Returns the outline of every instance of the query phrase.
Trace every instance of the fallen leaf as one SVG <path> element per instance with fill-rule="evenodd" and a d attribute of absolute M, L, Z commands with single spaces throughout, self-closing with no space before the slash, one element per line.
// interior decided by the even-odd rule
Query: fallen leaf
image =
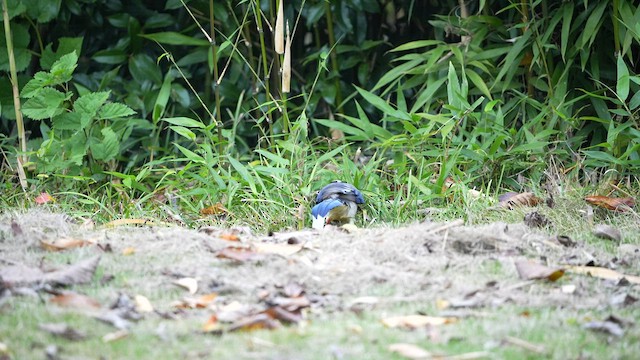
<path fill-rule="evenodd" d="M 225 240 L 230 241 L 240 241 L 240 237 L 237 235 L 233 233 L 223 233 L 218 236 L 218 237 Z"/>
<path fill-rule="evenodd" d="M 622 241 L 622 235 L 619 229 L 613 227 L 605 224 L 599 224 L 594 227 L 593 234 L 597 237 L 612 240 L 618 242 Z"/>
<path fill-rule="evenodd" d="M 228 213 L 228 210 L 224 207 L 222 203 L 217 203 L 213 205 L 202 209 L 201 209 L 200 213 L 203 215 L 220 215 Z"/>
<path fill-rule="evenodd" d="M 113 326 L 118 329 L 125 330 L 131 327 L 131 322 L 124 318 L 121 311 L 117 310 L 112 310 L 100 313 L 94 316 L 97 319 L 108 324 Z"/>
<path fill-rule="evenodd" d="M 635 205 L 635 201 L 632 197 L 618 198 L 614 198 L 605 196 L 594 195 L 583 198 L 584 200 L 590 204 L 610 210 L 624 212 L 629 210 Z"/>
<path fill-rule="evenodd" d="M 238 331 L 250 331 L 262 329 L 275 329 L 280 327 L 280 323 L 267 314 L 261 313 L 247 317 L 236 322 L 229 327 L 229 332 Z"/>
<path fill-rule="evenodd" d="M 100 309 L 101 305 L 98 301 L 91 298 L 85 295 L 73 292 L 68 292 L 63 294 L 55 296 L 48 301 L 62 307 L 73 308 L 77 310 L 89 310 Z"/>
<path fill-rule="evenodd" d="M 152 225 L 156 224 L 152 221 L 143 219 L 117 219 L 104 224 L 105 227 L 115 227 L 127 225 Z"/>
<path fill-rule="evenodd" d="M 75 341 L 84 340 L 87 335 L 72 328 L 66 323 L 44 323 L 39 325 L 39 329 L 44 331 L 56 336 L 64 338 L 68 340 Z"/>
<path fill-rule="evenodd" d="M 184 288 L 188 290 L 191 295 L 192 293 L 192 295 L 196 293 L 198 289 L 198 280 L 194 278 L 190 278 L 186 277 L 173 281 L 173 284 L 177 285 Z"/>
<path fill-rule="evenodd" d="M 101 338 L 104 343 L 108 343 L 122 339 L 128 336 L 129 332 L 126 330 L 122 329 L 105 335 Z"/>
<path fill-rule="evenodd" d="M 151 303 L 148 298 L 142 295 L 135 295 L 134 299 L 135 303 L 135 309 L 137 312 L 144 313 L 149 313 L 154 311 L 153 305 Z"/>
<path fill-rule="evenodd" d="M 216 252 L 216 257 L 221 258 L 234 260 L 239 262 L 243 262 L 260 258 L 260 255 L 255 252 L 255 251 L 248 247 L 236 246 L 230 246 L 220 250 Z"/>
<path fill-rule="evenodd" d="M 640 284 L 640 276 L 628 275 L 606 268 L 601 267 L 583 266 L 568 266 L 567 271 L 578 274 L 588 275 L 599 278 L 607 280 L 613 280 L 618 281 L 624 278 L 631 283 L 636 284 Z"/>
<path fill-rule="evenodd" d="M 43 192 L 39 194 L 34 200 L 36 204 L 41 205 L 49 202 L 53 202 L 55 201 L 53 197 L 52 197 L 48 194 L 49 193 Z"/>
<path fill-rule="evenodd" d="M 452 317 L 439 317 L 420 315 L 405 315 L 401 316 L 390 317 L 383 319 L 382 322 L 385 326 L 392 328 L 401 327 L 401 328 L 414 329 L 420 328 L 428 326 L 438 326 L 455 322 L 458 320 Z"/>
<path fill-rule="evenodd" d="M 286 309 L 281 306 L 272 306 L 262 313 L 269 315 L 272 319 L 276 319 L 281 321 L 285 323 L 294 324 L 300 323 L 303 319 L 297 310 L 290 310 Z"/>
<path fill-rule="evenodd" d="M 423 359 L 430 358 L 431 354 L 426 350 L 416 345 L 405 343 L 396 343 L 389 345 L 388 350 L 391 352 L 396 353 L 403 357 L 410 359 Z"/>
<path fill-rule="evenodd" d="M 133 255 L 136 251 L 137 250 L 133 247 L 127 247 L 122 250 L 122 255 L 125 256 Z"/>
<path fill-rule="evenodd" d="M 274 243 L 255 243 L 253 245 L 257 253 L 273 254 L 282 256 L 287 257 L 292 255 L 298 252 L 303 248 L 303 244 L 296 244 Z"/>
<path fill-rule="evenodd" d="M 535 206 L 539 204 L 542 200 L 530 192 L 519 193 L 513 192 L 509 192 L 499 196 L 499 202 L 501 206 L 511 210 L 516 207 L 521 206 Z"/>
<path fill-rule="evenodd" d="M 203 331 L 208 333 L 213 332 L 218 332 L 222 331 L 222 327 L 220 324 L 216 315 L 212 315 L 208 319 L 203 326 Z"/>
<path fill-rule="evenodd" d="M 520 278 L 525 280 L 542 279 L 547 279 L 551 281 L 555 281 L 560 278 L 564 274 L 564 270 L 560 269 L 552 268 L 539 264 L 526 260 L 520 260 L 515 262 L 515 265 L 518 272 Z"/>
<path fill-rule="evenodd" d="M 210 293 L 196 298 L 186 297 L 179 301 L 173 303 L 172 306 L 177 308 L 186 309 L 201 308 L 205 308 L 212 304 L 217 297 L 217 293 Z"/>
<path fill-rule="evenodd" d="M 40 240 L 40 246 L 44 249 L 50 251 L 59 251 L 81 247 L 89 245 L 93 245 L 96 243 L 94 242 L 82 239 L 66 238 L 59 238 L 61 239 L 49 240 L 51 241 L 44 240 Z"/>

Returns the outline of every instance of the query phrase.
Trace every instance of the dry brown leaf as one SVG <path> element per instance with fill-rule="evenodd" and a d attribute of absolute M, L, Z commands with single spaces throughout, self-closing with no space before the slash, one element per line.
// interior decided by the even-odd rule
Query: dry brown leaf
<path fill-rule="evenodd" d="M 172 306 L 178 308 L 184 309 L 205 308 L 212 304 L 217 297 L 217 293 L 211 293 L 200 296 L 196 298 L 186 297 L 179 301 L 173 303 Z"/>
<path fill-rule="evenodd" d="M 218 237 L 225 240 L 230 241 L 240 241 L 240 237 L 236 234 L 232 233 L 223 233 L 218 236 Z"/>
<path fill-rule="evenodd" d="M 216 315 L 213 315 L 209 317 L 209 319 L 203 325 L 203 331 L 208 333 L 213 332 L 218 332 L 222 331 L 222 327 L 220 324 Z"/>
<path fill-rule="evenodd" d="M 509 192 L 499 196 L 499 202 L 501 206 L 511 210 L 512 209 L 519 206 L 535 206 L 539 204 L 542 200 L 530 192 L 518 193 L 513 192 Z"/>
<path fill-rule="evenodd" d="M 86 334 L 74 329 L 65 323 L 44 323 L 38 325 L 40 329 L 53 335 L 64 338 L 68 340 L 75 341 L 83 340 L 86 338 Z"/>
<path fill-rule="evenodd" d="M 48 194 L 49 193 L 43 192 L 39 194 L 34 200 L 36 204 L 41 205 L 49 202 L 53 202 L 55 201 L 53 197 L 52 197 Z"/>
<path fill-rule="evenodd" d="M 230 246 L 220 250 L 216 252 L 216 257 L 221 258 L 234 260 L 239 262 L 243 262 L 260 258 L 260 255 L 249 247 L 237 246 Z"/>
<path fill-rule="evenodd" d="M 526 260 L 520 260 L 515 262 L 516 268 L 521 279 L 527 280 L 540 279 L 546 279 L 551 281 L 555 281 L 560 278 L 564 274 L 564 270 L 560 269 L 552 268 L 539 264 Z"/>
<path fill-rule="evenodd" d="M 295 324 L 300 323 L 303 319 L 299 312 L 295 310 L 289 310 L 284 308 L 280 306 L 273 306 L 262 312 L 269 316 L 273 319 L 279 320 L 285 323 L 291 323 Z"/>
<path fill-rule="evenodd" d="M 48 301 L 62 307 L 73 308 L 77 310 L 89 310 L 100 309 L 101 305 L 98 301 L 91 298 L 85 295 L 73 292 L 68 292 L 63 294 L 55 296 Z"/>
<path fill-rule="evenodd" d="M 254 243 L 253 246 L 257 253 L 273 254 L 282 256 L 287 257 L 292 255 L 298 252 L 303 248 L 303 244 L 296 244 L 274 243 Z"/>
<path fill-rule="evenodd" d="M 123 249 L 121 253 L 122 253 L 123 256 L 129 256 L 135 254 L 136 250 L 134 247 L 127 247 Z"/>
<path fill-rule="evenodd" d="M 601 267 L 581 266 L 568 266 L 567 269 L 570 272 L 578 274 L 588 275 L 599 278 L 607 280 L 613 280 L 618 281 L 624 278 L 631 283 L 636 284 L 640 284 L 640 276 L 628 275 L 606 268 Z"/>
<path fill-rule="evenodd" d="M 201 209 L 200 213 L 203 215 L 220 215 L 228 213 L 228 210 L 224 207 L 222 203 L 217 203 L 213 205 L 202 209 Z"/>
<path fill-rule="evenodd" d="M 584 200 L 590 204 L 610 210 L 623 212 L 628 210 L 635 205 L 635 201 L 632 197 L 618 198 L 614 198 L 605 196 L 594 195 L 583 198 Z"/>
<path fill-rule="evenodd" d="M 250 331 L 262 329 L 275 329 L 280 327 L 280 323 L 267 314 L 261 313 L 247 317 L 236 322 L 229 327 L 229 331 Z"/>
<path fill-rule="evenodd" d="M 194 278 L 190 278 L 186 277 L 173 281 L 172 283 L 188 290 L 191 295 L 192 293 L 192 295 L 196 293 L 198 289 L 198 280 Z"/>
<path fill-rule="evenodd" d="M 61 239 L 49 240 L 40 240 L 40 246 L 44 249 L 50 251 L 59 251 L 81 247 L 95 244 L 96 242 L 82 239 L 66 238 L 59 238 Z"/>
<path fill-rule="evenodd" d="M 389 317 L 381 320 L 385 326 L 392 328 L 400 327 L 410 329 L 415 329 L 428 326 L 438 326 L 455 322 L 458 320 L 452 317 L 439 317 L 420 315 L 406 315 L 402 316 Z"/>
<path fill-rule="evenodd" d="M 391 352 L 396 353 L 403 357 L 410 359 L 423 359 L 430 358 L 431 354 L 426 350 L 416 345 L 405 343 L 396 343 L 389 345 L 388 350 Z"/>
<path fill-rule="evenodd" d="M 135 305 L 135 310 L 140 313 L 150 313 L 154 311 L 153 305 L 151 303 L 148 298 L 142 295 L 135 295 L 134 299 Z"/>

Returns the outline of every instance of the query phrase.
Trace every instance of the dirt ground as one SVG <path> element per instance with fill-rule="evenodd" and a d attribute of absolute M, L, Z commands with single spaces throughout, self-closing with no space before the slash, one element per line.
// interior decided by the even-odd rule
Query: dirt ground
<path fill-rule="evenodd" d="M 636 271 L 640 253 L 635 245 L 621 246 L 612 253 L 580 241 L 567 242 L 521 224 L 497 223 L 466 227 L 460 220 L 444 223 L 418 223 L 398 228 L 358 229 L 350 233 L 333 227 L 320 232 L 314 230 L 269 234 L 253 234 L 247 228 L 219 229 L 206 227 L 198 230 L 158 224 L 126 225 L 113 227 L 97 226 L 72 219 L 65 215 L 38 210 L 25 213 L 5 213 L 0 218 L 0 273 L 5 283 L 5 298 L 18 295 L 18 285 L 36 288 L 33 283 L 7 284 L 7 277 L 17 276 L 7 269 L 17 265 L 53 271 L 97 255 L 100 261 L 92 283 L 97 287 L 111 288 L 108 292 L 94 292 L 102 303 L 108 303 L 116 293 L 141 294 L 149 298 L 158 313 L 172 312 L 175 304 L 168 300 L 183 290 L 172 282 L 185 278 L 197 279 L 198 288 L 193 296 L 215 293 L 218 308 L 236 301 L 244 306 L 264 309 L 269 300 L 304 295 L 309 302 L 304 318 L 331 318 L 333 313 L 347 311 L 362 312 L 380 304 L 411 303 L 427 304 L 441 315 L 460 316 L 482 309 L 498 309 L 502 306 L 541 307 L 571 309 L 598 309 L 626 299 L 638 299 L 638 286 L 567 273 L 560 282 L 519 278 L 515 263 L 523 259 L 554 267 L 589 264 L 614 268 L 623 273 Z M 41 243 L 67 238 L 88 240 L 88 246 L 56 252 L 43 249 Z M 0 303 L 0 312 L 10 311 L 5 304 Z"/>

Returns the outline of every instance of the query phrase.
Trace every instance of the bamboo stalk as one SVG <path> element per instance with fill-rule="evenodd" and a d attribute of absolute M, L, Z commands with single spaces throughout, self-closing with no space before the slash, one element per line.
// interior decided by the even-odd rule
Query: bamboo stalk
<path fill-rule="evenodd" d="M 26 136 L 24 127 L 24 123 L 21 111 L 21 105 L 19 93 L 17 74 L 9 17 L 8 13 L 7 0 L 2 0 L 4 28 L 10 69 L 10 80 L 12 85 L 13 99 L 15 111 L 19 146 L 21 150 L 22 154 L 17 156 L 18 177 L 23 191 L 26 191 L 27 187 L 26 175 L 24 174 L 23 164 L 27 162 L 26 151 L 27 151 L 26 144 Z"/>
<path fill-rule="evenodd" d="M 327 19 L 327 28 L 329 40 L 329 47 L 334 50 L 335 42 L 335 37 L 333 25 L 333 20 L 330 2 L 324 2 L 325 6 L 325 10 Z M 336 92 L 336 103 L 338 112 L 342 112 L 342 98 L 340 84 L 340 76 L 336 76 L 335 80 Z M 339 71 L 336 51 L 331 51 L 330 54 L 331 65 L 333 70 L 339 75 Z"/>

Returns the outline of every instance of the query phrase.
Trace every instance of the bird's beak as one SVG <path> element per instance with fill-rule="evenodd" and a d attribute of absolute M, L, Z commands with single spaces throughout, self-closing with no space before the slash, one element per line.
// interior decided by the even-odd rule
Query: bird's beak
<path fill-rule="evenodd" d="M 314 217 L 312 223 L 312 228 L 317 229 L 323 229 L 325 226 L 326 222 L 326 218 L 322 216 L 317 216 L 319 217 Z"/>

